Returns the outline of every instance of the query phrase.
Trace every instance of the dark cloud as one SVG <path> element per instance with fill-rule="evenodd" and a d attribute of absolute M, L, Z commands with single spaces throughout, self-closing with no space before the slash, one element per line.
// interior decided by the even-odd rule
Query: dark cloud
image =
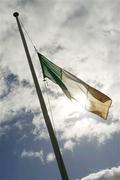
<path fill-rule="evenodd" d="M 64 23 L 64 25 L 71 26 L 71 28 L 75 28 L 79 26 L 80 26 L 82 29 L 84 25 L 85 27 L 85 24 L 88 24 L 90 16 L 92 13 L 94 9 L 95 1 L 93 0 L 87 1 L 89 0 L 84 1 L 82 0 L 80 1 L 75 1 L 75 7 L 68 16 L 68 17 Z"/>
<path fill-rule="evenodd" d="M 88 57 L 84 57 L 79 60 L 81 63 L 86 63 L 86 62 L 88 59 Z"/>
<path fill-rule="evenodd" d="M 18 86 L 22 86 L 28 88 L 32 88 L 32 86 L 29 81 L 28 81 L 24 79 L 21 81 L 19 79 L 18 75 L 15 74 L 9 71 L 6 72 L 6 71 L 2 73 L 1 78 L 5 79 L 4 80 L 5 86 L 5 88 L 3 92 L 0 96 L 0 99 L 2 99 L 6 97 L 8 94 L 9 96 L 9 93 L 13 92 L 15 88 L 20 87 Z"/>
<path fill-rule="evenodd" d="M 32 120 L 34 115 L 33 112 L 26 110 L 27 109 L 23 107 L 23 108 L 16 112 L 15 113 L 13 117 L 7 117 L 9 118 L 8 121 L 1 122 L 1 127 L 6 126 L 4 125 L 9 125 L 11 127 L 18 121 L 20 121 L 21 124 L 22 122 L 25 126 L 24 122 L 26 121 L 26 124 L 28 120 L 31 119 Z M 28 124 L 29 126 L 29 123 Z"/>
<path fill-rule="evenodd" d="M 54 2 L 54 0 L 51 1 L 51 2 L 48 0 L 44 0 L 46 1 L 42 0 L 38 1 L 39 0 L 18 0 L 17 3 L 18 6 L 24 6 L 31 5 L 32 7 L 32 4 L 35 8 L 35 6 L 39 6 L 41 8 L 42 7 L 52 5 L 50 4 Z"/>
<path fill-rule="evenodd" d="M 79 22 L 82 20 L 86 21 L 85 20 L 88 16 L 88 11 L 86 7 L 84 6 L 86 5 L 84 5 L 80 3 L 79 3 L 76 10 L 74 10 L 72 14 L 68 17 L 67 21 L 67 25 L 68 23 L 70 26 L 71 22 L 73 26 L 74 22 L 78 21 Z"/>
<path fill-rule="evenodd" d="M 41 52 L 43 51 L 49 53 L 50 55 L 54 55 L 60 52 L 65 49 L 62 45 L 59 44 L 58 46 L 58 41 L 57 43 L 58 39 L 59 38 L 55 38 L 55 42 L 53 42 L 49 45 L 44 46 L 38 50 Z"/>
<path fill-rule="evenodd" d="M 30 5 L 34 4 L 34 5 L 39 1 L 35 0 L 18 0 L 17 3 L 18 6 L 27 6 L 25 5 L 32 4 Z"/>

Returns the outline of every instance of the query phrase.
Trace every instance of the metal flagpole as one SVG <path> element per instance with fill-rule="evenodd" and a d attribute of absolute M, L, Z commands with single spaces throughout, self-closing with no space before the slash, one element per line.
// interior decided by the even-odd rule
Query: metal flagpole
<path fill-rule="evenodd" d="M 16 19 L 18 27 L 21 37 L 26 54 L 28 61 L 31 72 L 35 86 L 37 93 L 38 97 L 41 107 L 44 119 L 48 130 L 52 145 L 55 155 L 59 169 L 62 179 L 63 180 L 69 180 L 66 169 L 64 163 L 59 147 L 54 131 L 49 117 L 48 113 L 43 96 L 39 85 L 35 71 L 33 65 L 31 58 L 26 41 L 20 24 L 18 16 L 20 15 L 18 14 L 20 13 L 17 12 L 13 13 L 13 15 Z"/>

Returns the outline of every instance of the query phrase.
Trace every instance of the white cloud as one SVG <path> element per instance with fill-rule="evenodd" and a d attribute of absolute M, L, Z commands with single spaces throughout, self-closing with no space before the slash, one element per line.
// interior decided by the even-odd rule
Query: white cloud
<path fill-rule="evenodd" d="M 24 158 L 24 157 L 29 158 L 36 158 L 41 159 L 39 160 L 43 163 L 41 164 L 44 164 L 44 154 L 42 150 L 38 151 L 40 152 L 29 151 L 23 150 L 21 154 L 21 157 Z"/>
<path fill-rule="evenodd" d="M 53 162 L 55 160 L 55 156 L 53 152 L 52 154 L 51 152 L 46 155 L 46 156 L 45 158 L 43 150 L 41 150 L 38 152 L 30 150 L 29 151 L 23 150 L 21 154 L 21 157 L 24 158 L 35 158 L 39 159 L 42 163 L 43 164 Z"/>
<path fill-rule="evenodd" d="M 44 122 L 43 115 L 42 117 L 39 113 L 38 115 L 35 115 L 33 119 L 32 123 L 34 126 L 33 135 L 34 133 L 35 139 L 35 140 L 42 139 L 48 139 L 49 138 L 48 133 Z"/>
<path fill-rule="evenodd" d="M 48 163 L 49 163 L 55 160 L 55 155 L 53 153 L 49 153 L 46 157 L 47 164 Z"/>
<path fill-rule="evenodd" d="M 7 133 L 10 129 L 10 126 L 6 125 L 4 127 L 0 127 L 0 137 L 6 134 L 6 131 Z"/>
<path fill-rule="evenodd" d="M 91 174 L 86 177 L 82 178 L 82 180 L 119 180 L 120 178 L 120 167 L 114 167 L 110 169 L 105 169 L 100 171 L 96 173 Z"/>
<path fill-rule="evenodd" d="M 80 143 L 82 138 L 84 138 L 85 137 L 87 141 L 92 141 L 90 140 L 96 139 L 98 143 L 99 144 L 103 144 L 107 141 L 106 140 L 112 139 L 113 134 L 115 134 L 120 133 L 120 126 L 119 122 L 113 123 L 113 122 L 109 124 L 103 122 L 97 121 L 93 119 L 89 118 L 86 118 L 79 120 L 74 123 L 74 122 L 68 127 L 70 128 L 65 128 L 64 132 L 62 136 L 62 138 L 66 141 L 64 147 L 66 149 L 70 149 L 71 151 L 75 145 Z"/>
<path fill-rule="evenodd" d="M 73 140 L 69 140 L 65 142 L 64 147 L 66 149 L 73 151 L 73 148 L 76 144 L 76 142 L 71 141 Z"/>
<path fill-rule="evenodd" d="M 23 124 L 22 126 L 21 122 L 17 121 L 19 122 L 17 122 L 13 125 L 21 131 L 23 130 Z"/>
<path fill-rule="evenodd" d="M 4 72 L 0 71 L 0 96 L 3 94 L 6 88 L 5 82 L 3 77 L 3 73 Z"/>
<path fill-rule="evenodd" d="M 15 74 L 11 73 L 8 69 L 3 69 L 6 70 L 3 74 L 1 74 L 0 78 L 1 82 L 0 82 L 2 87 L 4 87 L 0 89 L 2 90 L 1 91 L 0 109 L 1 109 L 0 123 L 3 122 L 8 121 L 13 117 L 15 116 L 17 112 L 24 108 L 25 108 L 27 112 L 27 110 L 38 111 L 39 103 L 37 99 L 37 97 L 35 93 L 35 89 L 29 82 L 22 80 L 21 82 L 20 79 Z M 12 75 L 12 78 L 10 78 L 8 77 Z M 17 77 L 16 78 L 15 80 L 13 76 Z M 27 84 L 28 82 L 28 86 Z M 36 100 L 35 98 L 36 96 Z"/>

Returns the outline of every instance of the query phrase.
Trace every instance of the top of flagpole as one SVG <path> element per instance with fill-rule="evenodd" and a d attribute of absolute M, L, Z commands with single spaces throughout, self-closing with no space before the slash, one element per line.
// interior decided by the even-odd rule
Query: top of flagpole
<path fill-rule="evenodd" d="M 19 13 L 18 12 L 14 12 L 13 15 L 14 17 L 18 17 L 19 15 Z"/>

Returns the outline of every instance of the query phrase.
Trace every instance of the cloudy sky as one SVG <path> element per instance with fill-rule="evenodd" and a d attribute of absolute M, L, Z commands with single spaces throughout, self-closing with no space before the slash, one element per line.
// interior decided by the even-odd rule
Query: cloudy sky
<path fill-rule="evenodd" d="M 59 180 L 61 179 L 55 159 L 47 130 L 44 121 L 37 97 L 25 54 L 16 23 L 16 21 L 12 14 L 17 10 L 20 14 L 20 19 L 27 33 L 24 31 L 27 40 L 34 65 L 52 121 L 70 180 L 120 180 L 120 118 L 119 114 L 120 110 L 120 95 L 119 91 L 120 87 L 120 21 L 120 0 L 33 0 L 1 0 L 0 3 L 0 98 L 0 180 Z M 72 73 L 78 77 L 106 94 L 112 98 L 112 103 L 107 122 L 93 114 L 84 111 L 77 105 L 70 102 L 63 94 L 60 88 L 49 81 L 45 84 L 43 81 L 39 61 L 33 48 L 33 43 L 38 50 L 53 62 Z M 30 38 L 32 39 L 32 44 Z"/>

